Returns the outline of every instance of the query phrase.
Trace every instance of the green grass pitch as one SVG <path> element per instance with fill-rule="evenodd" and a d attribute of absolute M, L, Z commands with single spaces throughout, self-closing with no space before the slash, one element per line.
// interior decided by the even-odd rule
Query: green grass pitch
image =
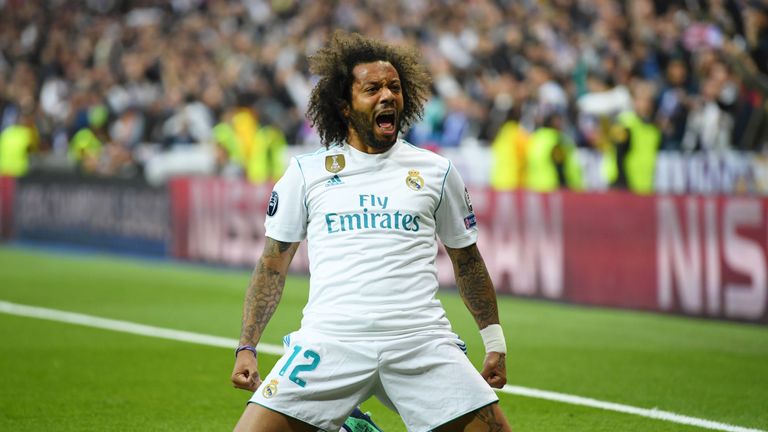
<path fill-rule="evenodd" d="M 653 314 L 580 307 L 505 297 L 498 301 L 508 343 L 508 372 L 509 384 L 582 396 L 644 408 L 653 408 L 753 429 L 768 429 L 768 327 L 683 318 Z M 0 431 L 230 431 L 250 394 L 232 388 L 228 381 L 234 359 L 231 350 L 141 336 L 0 313 Z M 121 257 L 72 254 L 35 249 L 0 246 L 0 300 L 231 338 L 238 337 L 242 298 L 250 272 Z M 702 431 L 706 429 L 598 409 L 500 393 L 501 404 L 516 431 Z M 264 343 L 280 344 L 283 335 L 297 328 L 309 283 L 304 276 L 289 277 L 283 300 L 264 337 Z M 457 332 L 467 341 L 473 363 L 480 365 L 483 354 L 477 329 L 456 293 L 448 290 L 439 295 Z M 405 430 L 398 417 L 374 400 L 363 405 L 387 432 Z M 262 354 L 260 366 L 264 375 L 278 358 Z"/>

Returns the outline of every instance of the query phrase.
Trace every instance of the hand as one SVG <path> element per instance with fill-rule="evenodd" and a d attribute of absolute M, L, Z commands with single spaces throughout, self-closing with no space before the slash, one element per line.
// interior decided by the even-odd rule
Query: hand
<path fill-rule="evenodd" d="M 482 376 L 491 387 L 496 388 L 501 388 L 507 383 L 506 372 L 506 361 L 504 353 L 492 352 L 487 353 L 487 354 L 483 364 L 483 369 L 481 373 Z"/>
<path fill-rule="evenodd" d="M 231 380 L 235 388 L 239 388 L 247 391 L 255 392 L 261 383 L 261 380 L 257 369 L 258 363 L 255 355 L 249 351 L 245 350 L 239 352 L 237 355 L 234 369 L 231 376 Z"/>

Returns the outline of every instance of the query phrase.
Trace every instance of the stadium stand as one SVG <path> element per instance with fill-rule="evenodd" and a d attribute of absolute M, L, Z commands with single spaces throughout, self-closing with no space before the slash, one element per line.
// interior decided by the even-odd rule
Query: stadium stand
<path fill-rule="evenodd" d="M 9 157 L 11 147 L 31 150 L 30 169 L 73 171 L 96 176 L 134 177 L 148 172 L 150 181 L 162 182 L 175 173 L 204 173 L 256 179 L 272 178 L 281 168 L 285 155 L 318 145 L 318 139 L 303 116 L 313 81 L 305 62 L 335 27 L 419 47 L 433 76 L 433 95 L 422 122 L 406 133 L 412 143 L 438 151 L 486 155 L 460 159 L 485 161 L 476 171 L 490 171 L 492 156 L 497 170 L 518 169 L 499 188 L 531 187 L 537 190 L 562 187 L 592 190 L 618 187 L 642 193 L 677 190 L 666 179 L 680 167 L 714 159 L 727 170 L 765 172 L 766 112 L 764 101 L 768 88 L 768 7 L 764 2 L 743 0 L 603 1 L 404 0 L 391 2 L 346 0 L 329 4 L 307 0 L 50 0 L 0 0 L 0 128 L 28 127 L 34 130 L 34 145 L 19 143 L 19 128 L 0 144 L 0 159 Z M 768 192 L 768 184 L 715 186 L 715 192 Z M 506 143 L 500 136 L 506 124 L 525 132 Z M 493 175 L 467 176 L 470 181 L 491 183 Z M 526 172 L 526 166 L 549 165 L 549 171 Z M 19 175 L 19 161 L 6 174 Z"/>

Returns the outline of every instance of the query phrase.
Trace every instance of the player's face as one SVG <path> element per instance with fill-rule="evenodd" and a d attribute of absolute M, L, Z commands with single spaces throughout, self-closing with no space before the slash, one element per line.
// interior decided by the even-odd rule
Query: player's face
<path fill-rule="evenodd" d="M 376 62 L 357 64 L 352 71 L 354 79 L 351 90 L 351 107 L 345 113 L 353 130 L 350 137 L 350 145 L 362 144 L 370 150 L 381 151 L 386 150 L 394 144 L 398 136 L 400 119 L 404 104 L 401 83 L 396 69 L 389 62 L 377 61 Z"/>

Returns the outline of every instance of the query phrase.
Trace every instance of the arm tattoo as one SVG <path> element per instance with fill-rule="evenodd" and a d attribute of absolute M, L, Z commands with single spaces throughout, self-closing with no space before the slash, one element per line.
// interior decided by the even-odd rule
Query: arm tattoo
<path fill-rule="evenodd" d="M 492 405 L 489 405 L 477 411 L 477 419 L 482 423 L 488 426 L 488 431 L 495 432 L 499 432 L 503 431 L 503 426 L 501 422 L 496 418 Z"/>
<path fill-rule="evenodd" d="M 283 292 L 288 266 L 298 247 L 298 243 L 286 243 L 267 238 L 263 253 L 252 275 L 244 300 L 242 324 L 240 343 L 244 344 L 255 345 L 261 337 L 263 331 L 276 309 Z"/>
<path fill-rule="evenodd" d="M 500 352 L 500 356 L 499 361 L 496 368 L 497 372 L 504 376 L 506 376 L 506 365 L 505 354 Z"/>
<path fill-rule="evenodd" d="M 457 249 L 446 248 L 453 264 L 456 281 L 462 299 L 478 325 L 481 329 L 491 324 L 498 324 L 499 322 L 496 294 L 485 264 L 475 244 L 465 248 Z"/>

